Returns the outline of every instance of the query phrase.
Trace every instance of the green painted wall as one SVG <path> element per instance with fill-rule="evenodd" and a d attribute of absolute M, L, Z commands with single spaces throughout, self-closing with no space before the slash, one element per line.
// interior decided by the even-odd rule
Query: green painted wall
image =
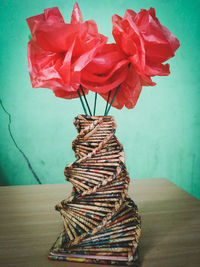
<path fill-rule="evenodd" d="M 199 78 L 200 60 L 199 52 L 200 40 L 199 1 L 179 0 L 156 1 L 106 0 L 97 1 L 87 0 L 79 0 L 79 4 L 85 19 L 95 18 L 100 32 L 109 36 L 112 42 L 111 31 L 111 16 L 115 13 L 122 15 L 127 7 L 138 11 L 143 8 L 155 7 L 160 21 L 165 25 L 177 36 L 181 43 L 181 47 L 177 52 L 175 58 L 171 60 L 171 76 L 153 79 L 157 82 L 157 87 L 144 87 L 136 108 L 132 110 L 125 110 L 120 111 L 112 109 L 111 114 L 115 116 L 118 125 L 117 134 L 125 149 L 127 166 L 132 178 L 155 177 L 166 177 L 192 194 L 200 198 L 200 112 L 199 108 L 200 96 Z M 35 171 L 43 183 L 60 183 L 64 182 L 63 170 L 66 164 L 74 160 L 71 144 L 76 135 L 76 131 L 73 125 L 73 117 L 83 112 L 78 99 L 70 101 L 56 98 L 49 89 L 32 89 L 28 73 L 26 52 L 29 30 L 24 18 L 41 13 L 44 8 L 58 6 L 66 20 L 69 19 L 74 2 L 67 0 L 42 0 L 31 1 L 27 0 L 16 1 L 10 0 L 1 0 L 0 15 L 0 78 L 1 98 L 5 107 L 12 116 L 11 128 L 16 142 L 28 157 Z M 8 117 L 0 106 L 1 131 L 0 136 L 1 149 L 0 154 L 1 170 L 1 185 L 35 184 L 36 182 L 25 161 L 12 142 L 8 130 Z M 102 114 L 106 103 L 101 100 L 98 104 L 98 113 Z M 90 95 L 88 100 L 92 101 L 94 95 Z"/>

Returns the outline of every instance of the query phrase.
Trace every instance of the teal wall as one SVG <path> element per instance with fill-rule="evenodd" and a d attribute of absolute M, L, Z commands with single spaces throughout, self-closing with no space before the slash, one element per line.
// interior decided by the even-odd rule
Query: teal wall
<path fill-rule="evenodd" d="M 115 116 L 118 125 L 117 134 L 125 149 L 127 166 L 132 178 L 157 177 L 166 177 L 187 191 L 200 198 L 200 111 L 199 107 L 200 97 L 199 77 L 200 69 L 200 58 L 199 54 L 200 38 L 199 1 L 179 0 L 156 1 L 106 0 L 97 1 L 87 0 L 79 0 L 79 4 L 85 19 L 95 18 L 100 32 L 110 37 L 110 42 L 113 40 L 111 36 L 111 15 L 116 13 L 122 16 L 126 8 L 131 8 L 138 12 L 141 8 L 155 7 L 160 21 L 170 29 L 180 40 L 181 46 L 176 55 L 171 61 L 171 75 L 167 77 L 161 77 L 153 79 L 158 83 L 156 87 L 144 87 L 137 105 L 135 109 L 118 111 L 112 108 L 111 114 Z M 0 15 L 0 65 L 1 97 L 3 104 L 12 117 L 11 129 L 17 143 L 29 159 L 35 171 L 43 183 L 60 183 L 64 182 L 63 170 L 66 164 L 74 160 L 71 144 L 76 135 L 76 131 L 73 125 L 73 117 L 83 112 L 78 99 L 69 101 L 57 98 L 47 89 L 32 89 L 28 73 L 26 50 L 29 32 L 25 18 L 44 12 L 43 9 L 54 6 L 58 6 L 67 22 L 71 13 L 74 1 L 65 0 L 36 0 L 32 1 L 28 0 L 15 1 L 11 0 L 1 0 Z M 36 182 L 25 161 L 14 145 L 8 131 L 8 115 L 0 108 L 1 131 L 0 136 L 1 149 L 0 154 L 1 170 L 1 185 L 35 184 Z M 98 106 L 98 113 L 102 114 L 106 103 L 99 99 Z M 89 95 L 89 102 L 93 100 L 93 95 Z"/>

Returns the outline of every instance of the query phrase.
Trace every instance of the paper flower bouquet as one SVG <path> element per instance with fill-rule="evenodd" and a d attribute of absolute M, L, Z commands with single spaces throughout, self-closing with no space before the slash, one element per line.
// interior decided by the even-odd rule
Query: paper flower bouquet
<path fill-rule="evenodd" d="M 113 28 L 112 32 L 116 43 L 107 44 L 108 38 L 100 33 L 94 20 L 84 21 L 79 6 L 75 2 L 70 23 L 66 23 L 57 7 L 45 9 L 43 14 L 28 18 L 27 21 L 32 37 L 28 44 L 28 59 L 29 71 L 32 85 L 35 89 L 41 87 L 51 89 L 57 97 L 68 99 L 79 98 L 85 114 L 77 116 L 74 120 L 74 124 L 79 134 L 72 143 L 72 147 L 75 153 L 76 160 L 65 168 L 65 178 L 73 184 L 73 190 L 71 196 L 57 205 L 56 209 L 62 214 L 64 228 L 49 253 L 50 259 L 107 264 L 132 265 L 137 265 L 138 257 L 138 243 L 141 232 L 141 223 L 136 204 L 127 196 L 129 177 L 125 164 L 123 147 L 115 135 L 116 125 L 113 116 L 108 116 L 111 106 L 122 110 L 124 106 L 131 110 L 135 106 L 143 86 L 153 86 L 152 77 L 157 75 L 162 76 L 170 75 L 169 64 L 163 63 L 173 56 L 180 44 L 177 39 L 165 26 L 161 25 L 155 14 L 154 7 L 147 10 L 142 9 L 138 14 L 128 8 L 123 17 L 116 15 L 112 16 Z M 98 94 L 106 100 L 105 111 L 99 116 L 95 116 L 97 99 Z M 86 96 L 89 91 L 95 92 L 93 109 L 89 106 Z"/>

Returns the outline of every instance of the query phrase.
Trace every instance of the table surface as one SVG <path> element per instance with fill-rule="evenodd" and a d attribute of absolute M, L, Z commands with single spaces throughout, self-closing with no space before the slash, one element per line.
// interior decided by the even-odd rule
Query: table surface
<path fill-rule="evenodd" d="M 156 267 L 200 266 L 200 201 L 166 179 L 162 178 L 153 179 L 141 179 L 131 180 L 129 188 L 129 194 L 138 206 L 142 219 L 142 235 L 140 243 L 140 250 L 141 266 Z M 49 261 L 47 257 L 49 249 L 62 229 L 62 220 L 59 213 L 54 210 L 54 206 L 69 195 L 72 189 L 70 182 L 65 184 L 45 185 L 18 186 L 0 187 L 0 266 L 31 267 L 44 267 L 48 266 L 55 267 L 71 266 L 78 267 L 80 263 Z M 86 267 L 101 266 L 93 264 L 81 264 Z"/>

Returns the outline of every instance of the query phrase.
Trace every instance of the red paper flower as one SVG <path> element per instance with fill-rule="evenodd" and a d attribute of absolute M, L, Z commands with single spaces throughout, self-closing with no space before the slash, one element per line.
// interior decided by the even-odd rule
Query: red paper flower
<path fill-rule="evenodd" d="M 115 92 L 115 88 L 121 84 L 121 86 L 117 94 L 113 103 L 113 106 L 119 109 L 123 108 L 125 106 L 130 109 L 134 107 L 136 103 L 142 88 L 141 83 L 140 77 L 129 63 L 130 61 L 125 56 L 118 48 L 116 44 L 105 44 L 93 59 L 83 70 L 81 74 L 81 82 L 83 86 L 93 91 L 98 92 L 107 102 L 108 95 L 108 91 L 112 90 L 110 97 L 110 103 Z"/>
<path fill-rule="evenodd" d="M 115 40 L 117 44 L 122 50 L 133 66 L 138 74 L 141 76 L 141 80 L 143 85 L 156 85 L 151 79 L 152 76 L 158 75 L 160 76 L 169 75 L 169 64 L 163 65 L 162 63 L 174 56 L 174 53 L 180 45 L 179 41 L 176 38 L 167 28 L 160 24 L 159 20 L 155 17 L 155 9 L 151 7 L 148 11 L 143 9 L 137 14 L 132 10 L 126 10 L 125 14 L 123 18 L 115 14 L 112 19 L 113 23 L 113 35 Z"/>
<path fill-rule="evenodd" d="M 85 93 L 89 90 L 99 93 L 103 98 L 107 100 L 109 92 L 111 92 L 109 103 L 111 102 L 117 88 L 120 88 L 112 105 L 120 110 L 122 107 L 133 108 L 137 101 L 143 85 L 156 85 L 150 78 L 156 75 L 169 75 L 169 64 L 162 64 L 167 60 L 172 57 L 179 46 L 179 42 L 171 32 L 159 22 L 155 15 L 155 11 L 152 7 L 148 11 L 143 9 L 138 14 L 131 10 L 126 10 L 124 17 L 114 15 L 112 19 L 113 23 L 113 34 L 116 44 L 106 44 L 108 38 L 98 33 L 95 21 L 84 21 L 77 3 L 75 3 L 72 14 L 70 24 L 65 23 L 62 16 L 57 8 L 46 9 L 43 14 L 29 18 L 27 21 L 32 35 L 32 39 L 28 45 L 28 53 L 29 69 L 31 80 L 33 87 L 44 87 L 52 89 L 56 96 L 64 98 L 71 98 L 78 97 L 77 91 L 82 83 Z"/>
<path fill-rule="evenodd" d="M 128 72 L 127 78 L 125 80 L 121 85 L 116 95 L 113 103 L 112 106 L 118 109 L 122 109 L 124 106 L 129 109 L 133 109 L 136 104 L 138 99 L 141 92 L 142 86 L 140 77 L 133 67 L 134 66 L 130 66 Z M 111 103 L 112 99 L 115 94 L 116 90 L 112 90 L 110 96 L 109 103 Z M 103 97 L 107 102 L 108 96 L 108 92 L 100 95 Z"/>
<path fill-rule="evenodd" d="M 128 108 L 133 108 L 137 102 L 139 96 L 143 85 L 156 85 L 151 79 L 152 76 L 159 75 L 169 75 L 169 64 L 164 65 L 162 63 L 174 55 L 175 50 L 179 47 L 179 42 L 176 38 L 166 27 L 162 26 L 156 17 L 154 8 L 150 8 L 149 11 L 143 9 L 137 14 L 131 10 L 126 10 L 124 17 L 122 18 L 117 15 L 113 15 L 113 35 L 117 44 L 104 45 L 96 56 L 83 70 L 81 76 L 81 82 L 86 88 L 99 93 L 106 101 L 108 98 L 108 91 L 112 90 L 109 102 L 110 103 L 118 85 L 122 84 L 119 90 L 112 105 L 117 108 L 120 109 L 125 106 Z"/>
<path fill-rule="evenodd" d="M 71 22 L 68 24 L 64 22 L 62 15 L 57 7 L 53 8 L 45 9 L 43 14 L 28 18 L 27 21 L 29 27 L 33 38 L 28 42 L 28 56 L 29 72 L 33 88 L 38 88 L 40 87 L 52 89 L 56 96 L 69 99 L 71 98 L 78 97 L 77 90 L 80 85 L 80 75 L 81 71 L 93 58 L 101 47 L 103 45 L 107 42 L 107 37 L 100 34 L 99 35 L 96 23 L 92 20 L 84 22 L 79 8 L 76 2 L 72 11 Z"/>
<path fill-rule="evenodd" d="M 129 62 L 124 56 L 124 55 L 117 46 L 116 44 L 105 44 L 99 51 L 89 64 L 82 70 L 81 77 L 81 84 L 85 87 L 92 91 L 100 93 L 105 93 L 115 88 L 124 81 L 127 77 L 128 66 Z"/>

